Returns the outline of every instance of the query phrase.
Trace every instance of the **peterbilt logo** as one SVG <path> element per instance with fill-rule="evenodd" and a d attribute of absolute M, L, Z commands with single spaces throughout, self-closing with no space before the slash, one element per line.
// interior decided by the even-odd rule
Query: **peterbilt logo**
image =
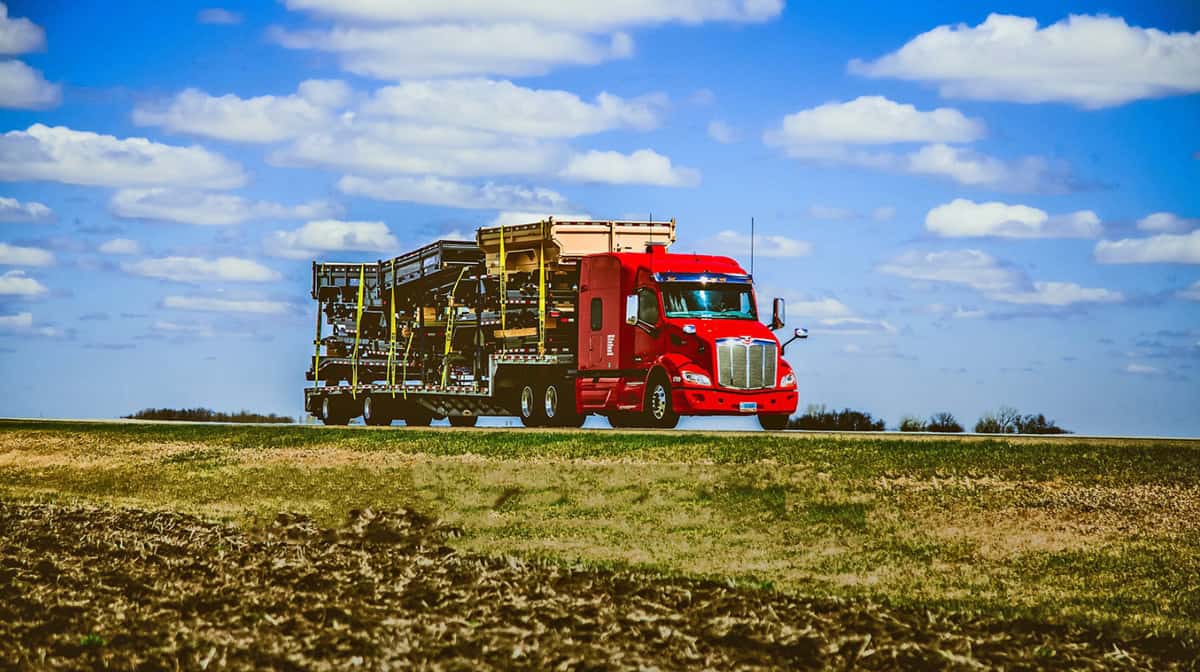
<path fill-rule="evenodd" d="M 754 339 L 750 336 L 742 336 L 738 338 L 742 344 L 747 346 L 753 343 Z"/>

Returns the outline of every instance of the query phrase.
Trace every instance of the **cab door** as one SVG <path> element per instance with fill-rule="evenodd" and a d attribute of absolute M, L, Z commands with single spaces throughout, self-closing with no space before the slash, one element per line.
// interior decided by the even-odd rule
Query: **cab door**
<path fill-rule="evenodd" d="M 614 257 L 602 255 L 583 258 L 581 262 L 580 285 L 579 358 L 581 370 L 614 370 L 619 368 L 620 348 L 619 330 L 622 323 L 621 311 L 623 304 L 620 290 L 621 278 L 621 263 Z"/>

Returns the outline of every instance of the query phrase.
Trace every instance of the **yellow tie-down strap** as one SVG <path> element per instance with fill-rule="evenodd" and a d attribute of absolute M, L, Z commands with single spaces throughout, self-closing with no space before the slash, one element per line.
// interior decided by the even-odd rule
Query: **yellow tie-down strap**
<path fill-rule="evenodd" d="M 356 329 L 352 360 L 352 397 L 356 399 L 358 379 L 358 359 L 362 312 L 363 312 L 365 277 L 365 264 L 360 265 L 360 272 L 357 298 L 356 321 Z"/>
<path fill-rule="evenodd" d="M 314 358 L 313 370 L 314 374 L 314 387 L 320 387 L 319 370 L 320 353 L 322 332 L 322 304 L 318 298 L 316 317 L 316 330 Z M 319 265 L 318 270 L 319 274 L 323 275 L 323 265 Z"/>
<path fill-rule="evenodd" d="M 456 316 L 455 303 L 455 296 L 460 282 L 467 268 L 463 266 L 452 288 L 448 303 L 449 304 L 445 335 L 444 352 L 442 369 L 441 386 L 446 387 L 448 379 L 449 355 L 451 351 L 455 317 Z"/>
<path fill-rule="evenodd" d="M 392 389 L 392 397 L 395 398 L 395 360 L 396 338 L 396 323 L 395 316 L 396 312 L 395 301 L 395 277 L 394 262 L 393 260 L 392 277 L 392 285 L 390 289 L 389 322 L 389 336 L 388 369 L 387 380 Z"/>

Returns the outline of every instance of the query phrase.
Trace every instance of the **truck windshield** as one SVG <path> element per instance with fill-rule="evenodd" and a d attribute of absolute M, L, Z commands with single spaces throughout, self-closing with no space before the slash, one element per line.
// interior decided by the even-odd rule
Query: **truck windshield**
<path fill-rule="evenodd" d="M 676 283 L 666 283 L 661 286 L 666 317 L 723 318 L 753 320 L 758 319 L 750 285 L 746 284 Z"/>

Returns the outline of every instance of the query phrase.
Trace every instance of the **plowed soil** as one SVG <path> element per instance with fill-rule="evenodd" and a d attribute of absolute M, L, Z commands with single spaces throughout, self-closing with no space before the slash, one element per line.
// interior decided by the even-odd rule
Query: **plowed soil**
<path fill-rule="evenodd" d="M 355 511 L 341 530 L 320 529 L 304 516 L 283 513 L 267 528 L 249 531 L 172 512 L 0 503 L 0 667 L 26 669 L 513 669 L 1111 669 L 1197 669 L 1196 652 L 1171 640 L 1116 641 L 1094 631 L 931 611 L 914 611 L 862 601 L 806 599 L 718 582 L 457 553 L 443 543 L 456 531 L 412 511 Z"/>

